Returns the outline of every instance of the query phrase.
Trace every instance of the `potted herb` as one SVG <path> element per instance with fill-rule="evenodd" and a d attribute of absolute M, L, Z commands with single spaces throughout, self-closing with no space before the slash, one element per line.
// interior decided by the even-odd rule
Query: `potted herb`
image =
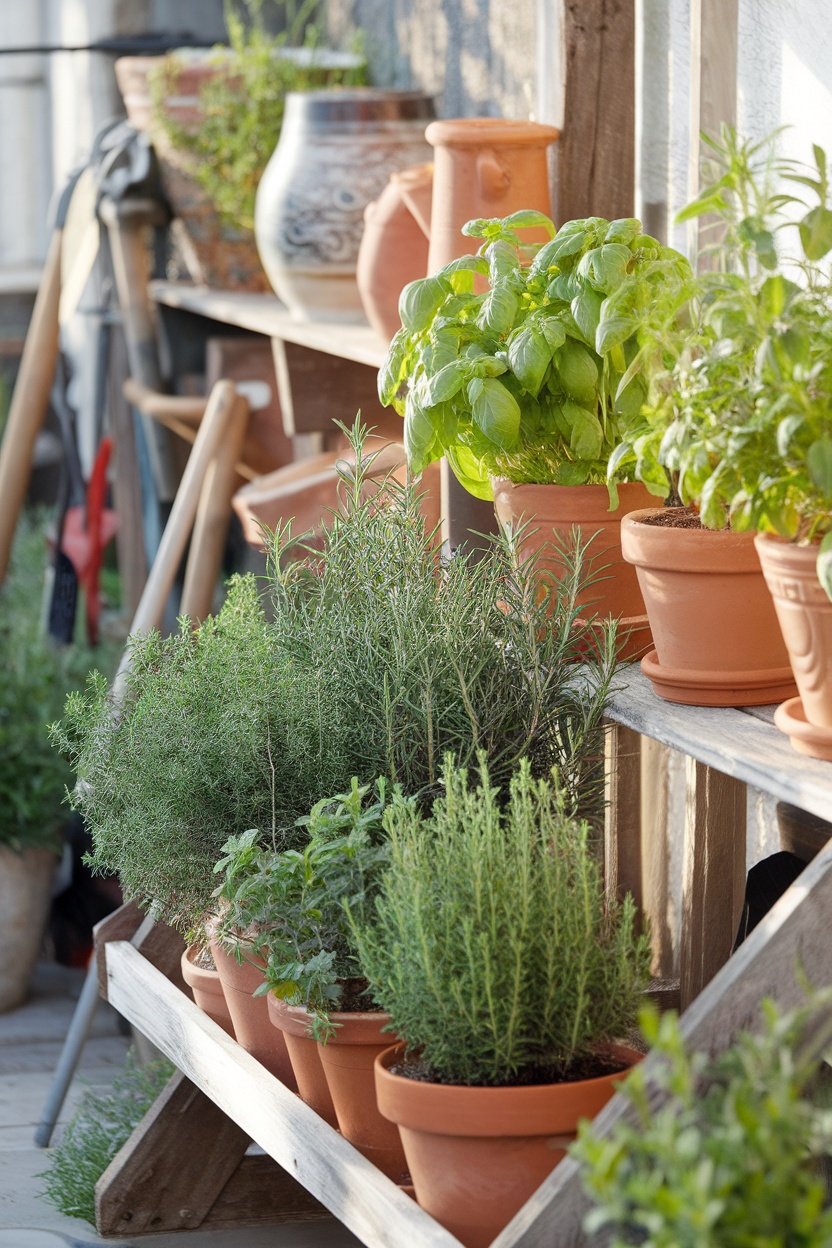
<path fill-rule="evenodd" d="M 637 1243 L 647 1248 L 699 1243 L 715 1248 L 736 1248 L 751 1244 L 790 1244 L 820 1248 L 832 1239 L 832 1216 L 820 1167 L 832 1145 L 828 1108 L 812 1085 L 820 1062 L 806 1042 L 807 1025 L 814 1021 L 819 1001 L 782 1016 L 769 1003 L 761 1034 L 743 1033 L 715 1060 L 687 1051 L 674 1014 L 644 1016 L 641 1023 L 651 1046 L 651 1087 L 648 1093 L 646 1069 L 637 1069 L 622 1090 L 632 1106 L 631 1114 L 603 1139 L 586 1123 L 572 1152 L 584 1164 L 583 1181 L 595 1207 L 584 1220 L 587 1235 L 599 1233 L 615 1248 Z"/>
<path fill-rule="evenodd" d="M 629 368 L 637 349 L 635 326 L 623 316 L 617 292 L 627 277 L 635 274 L 646 287 L 657 291 L 690 272 L 683 257 L 642 232 L 640 221 L 591 218 L 566 223 L 557 232 L 547 216 L 524 210 L 502 220 L 474 220 L 463 231 L 483 240 L 477 255 L 460 257 L 434 275 L 405 287 L 399 304 L 403 327 L 393 340 L 379 378 L 380 399 L 404 415 L 404 439 L 412 472 L 445 455 L 460 483 L 479 498 L 494 500 L 501 523 L 515 527 L 522 517 L 538 526 L 536 545 L 546 544 L 548 567 L 560 567 L 559 548 L 578 524 L 593 540 L 594 556 L 614 573 L 584 596 L 603 615 L 623 616 L 633 629 L 644 611 L 635 575 L 621 563 L 618 530 L 621 514 L 649 501 L 649 491 L 637 481 L 606 491 L 608 458 L 637 420 L 644 394 L 643 379 Z M 542 229 L 550 238 L 543 244 L 523 245 L 517 230 Z M 525 533 L 524 548 L 530 549 L 531 529 Z"/>
<path fill-rule="evenodd" d="M 165 192 L 184 231 L 184 257 L 195 280 L 215 287 L 267 291 L 270 287 L 261 266 L 253 235 L 255 195 L 260 178 L 279 140 L 286 93 L 330 85 L 364 83 L 367 69 L 361 53 L 338 53 L 321 46 L 318 28 L 312 22 L 318 2 L 297 7 L 278 0 L 278 9 L 285 10 L 286 28 L 276 35 L 270 34 L 262 18 L 262 0 L 245 0 L 245 16 L 230 3 L 224 5 L 229 44 L 211 50 L 180 49 L 163 57 L 123 57 L 114 64 L 130 120 L 138 128 L 150 132 L 159 159 Z"/>
<path fill-rule="evenodd" d="M 633 516 L 624 521 L 624 555 L 640 565 L 643 582 L 657 585 L 662 605 L 677 609 L 665 626 L 653 614 L 657 653 L 644 661 L 658 691 L 683 701 L 768 702 L 794 694 L 792 669 L 759 572 L 753 546 L 755 529 L 794 540 L 793 548 L 771 535 L 756 539 L 760 556 L 806 564 L 811 588 L 785 591 L 785 600 L 812 598 L 832 621 L 832 610 L 813 567 L 830 524 L 831 477 L 824 468 L 832 443 L 828 413 L 828 330 L 829 284 L 819 261 L 832 244 L 823 153 L 818 149 L 816 175 L 771 157 L 771 141 L 756 145 L 741 142 L 726 128 L 719 142 L 712 142 L 714 180 L 682 216 L 715 213 L 723 230 L 716 271 L 706 272 L 664 308 L 657 302 L 647 316 L 643 361 L 652 377 L 650 401 L 632 438 L 620 446 L 610 465 L 614 474 L 621 465 L 642 479 L 665 481 L 681 503 L 695 505 L 695 513 L 679 513 L 683 524 L 703 531 L 668 528 L 664 517 Z M 774 175 L 808 185 L 821 201 L 799 221 L 801 283 L 787 277 L 789 257 L 780 258 L 775 240 L 786 226 L 785 213 L 803 205 L 771 184 Z M 815 689 L 823 685 L 823 642 L 814 659 L 796 659 L 794 669 L 813 667 Z M 690 551 L 696 561 L 692 583 L 682 581 Z M 805 711 L 792 699 L 790 716 L 805 720 Z M 794 604 L 780 609 L 781 621 L 795 618 Z M 781 586 L 784 571 L 771 568 L 770 581 Z M 704 598 L 713 583 L 720 597 Z"/>
<path fill-rule="evenodd" d="M 506 795 L 497 792 L 481 757 L 479 785 L 470 788 L 465 770 L 446 760 L 443 791 L 429 816 L 394 798 L 385 822 L 390 836 L 390 865 L 382 878 L 374 912 L 355 918 L 357 952 L 375 998 L 391 1016 L 390 1028 L 404 1041 L 376 1059 L 376 1084 L 380 1113 L 398 1123 L 418 1202 L 468 1248 L 485 1248 L 564 1155 L 554 1144 L 574 1134 L 579 1116 L 593 1116 L 612 1094 L 614 1084 L 639 1056 L 612 1044 L 635 1022 L 638 994 L 648 972 L 648 942 L 635 934 L 635 908 L 629 895 L 621 905 L 605 898 L 600 866 L 589 842 L 588 827 L 568 816 L 556 778 L 534 780 L 527 760 L 521 763 Z"/>

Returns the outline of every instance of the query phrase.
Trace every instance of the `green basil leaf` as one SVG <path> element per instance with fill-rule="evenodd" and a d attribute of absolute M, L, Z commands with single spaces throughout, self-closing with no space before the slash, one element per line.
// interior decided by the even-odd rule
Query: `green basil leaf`
<path fill-rule="evenodd" d="M 604 237 L 604 243 L 619 243 L 629 246 L 638 237 L 647 237 L 641 235 L 642 226 L 640 220 L 633 218 L 622 218 L 611 221 Z"/>
<path fill-rule="evenodd" d="M 508 371 L 509 366 L 504 355 L 501 351 L 494 357 L 483 354 L 472 356 L 469 366 L 469 376 L 483 378 L 500 376 Z"/>
<path fill-rule="evenodd" d="M 600 311 L 603 300 L 601 295 L 591 288 L 586 287 L 572 300 L 570 307 L 572 315 L 579 330 L 587 344 L 595 343 L 596 333 L 600 320 Z"/>
<path fill-rule="evenodd" d="M 389 406 L 395 398 L 404 375 L 405 363 L 410 351 L 410 344 L 408 335 L 406 330 L 400 329 L 393 337 L 378 375 L 378 392 L 380 401 L 383 406 Z"/>
<path fill-rule="evenodd" d="M 471 403 L 473 420 L 486 437 L 501 450 L 510 451 L 515 447 L 519 434 L 521 414 L 518 402 L 502 382 L 493 378 L 471 380 L 468 387 L 468 396 Z"/>
<path fill-rule="evenodd" d="M 507 334 L 512 327 L 518 308 L 518 300 L 516 294 L 505 286 L 498 286 L 489 291 L 483 303 L 477 323 L 482 327 L 500 335 Z"/>
<path fill-rule="evenodd" d="M 456 360 L 441 368 L 438 372 L 424 382 L 420 395 L 420 399 L 425 407 L 431 407 L 437 404 L 448 401 L 454 397 L 470 377 L 470 366 L 466 361 Z"/>
<path fill-rule="evenodd" d="M 589 464 L 572 462 L 567 460 L 558 465 L 555 475 L 555 484 L 562 485 L 580 485 L 586 482 L 591 469 Z"/>
<path fill-rule="evenodd" d="M 513 230 L 527 228 L 543 228 L 551 239 L 555 233 L 555 226 L 551 219 L 539 211 L 528 209 L 524 209 L 511 214 L 503 220 L 504 227 Z"/>
<path fill-rule="evenodd" d="M 806 461 L 809 474 L 813 482 L 825 497 L 832 498 L 832 436 L 826 434 L 812 443 L 807 452 Z"/>
<path fill-rule="evenodd" d="M 508 343 L 508 356 L 511 369 L 525 390 L 536 397 L 541 387 L 547 369 L 552 359 L 552 353 L 543 331 L 535 326 L 527 324 L 511 336 Z"/>
<path fill-rule="evenodd" d="M 433 276 L 414 281 L 405 286 L 401 293 L 399 301 L 399 314 L 404 327 L 414 333 L 418 333 L 427 329 L 447 296 L 451 291 L 449 282 L 442 277 Z"/>
<path fill-rule="evenodd" d="M 493 492 L 489 474 L 484 464 L 465 446 L 458 443 L 446 447 L 446 456 L 454 474 L 466 490 L 476 497 L 486 501 L 493 501 Z"/>
<path fill-rule="evenodd" d="M 628 247 L 620 243 L 609 243 L 593 249 L 584 254 L 577 267 L 577 273 L 599 291 L 605 294 L 610 294 L 621 285 L 627 275 L 627 267 L 632 259 L 632 253 Z"/>
<path fill-rule="evenodd" d="M 540 328 L 545 338 L 551 353 L 553 353 L 565 343 L 567 336 L 566 330 L 558 317 L 549 317 L 543 316 L 538 323 Z"/>
<path fill-rule="evenodd" d="M 566 303 L 570 303 L 580 290 L 580 282 L 575 273 L 564 273 L 559 275 L 550 282 L 547 288 L 547 297 L 551 300 L 560 300 Z"/>
<path fill-rule="evenodd" d="M 828 597 L 832 600 L 832 531 L 822 538 L 817 559 L 817 572 L 821 585 Z"/>
<path fill-rule="evenodd" d="M 809 261 L 820 261 L 832 248 L 832 210 L 823 206 L 817 206 L 809 211 L 799 223 L 799 231 L 804 253 Z"/>
<path fill-rule="evenodd" d="M 409 469 L 413 475 L 418 475 L 436 457 L 431 453 L 435 439 L 435 429 L 430 417 L 418 403 L 411 392 L 407 396 L 404 421 L 404 441 Z"/>
<path fill-rule="evenodd" d="M 561 407 L 571 426 L 570 450 L 577 459 L 590 460 L 599 458 L 604 438 L 602 426 L 595 413 L 566 400 Z"/>
<path fill-rule="evenodd" d="M 789 453 L 791 441 L 794 434 L 803 423 L 803 417 L 798 415 L 791 415 L 781 420 L 777 426 L 776 439 L 778 454 L 785 459 Z"/>
<path fill-rule="evenodd" d="M 587 349 L 574 340 L 567 340 L 554 357 L 555 368 L 567 395 L 581 405 L 591 407 L 597 403 L 599 371 L 594 359 Z"/>
<path fill-rule="evenodd" d="M 520 262 L 517 247 L 506 239 L 498 239 L 488 245 L 485 251 L 485 257 L 488 261 L 489 267 L 489 279 L 492 287 L 496 287 L 501 280 L 518 272 L 520 267 Z"/>

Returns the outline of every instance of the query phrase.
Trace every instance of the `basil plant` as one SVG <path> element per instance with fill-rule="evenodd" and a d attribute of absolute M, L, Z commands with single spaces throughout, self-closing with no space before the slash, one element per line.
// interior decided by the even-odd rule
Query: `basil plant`
<path fill-rule="evenodd" d="M 639 416 L 647 385 L 641 375 L 629 367 L 638 350 L 636 301 L 653 298 L 655 290 L 690 275 L 686 259 L 642 231 L 640 221 L 630 218 L 611 221 L 593 217 L 569 222 L 556 231 L 551 219 L 535 211 L 520 211 L 504 219 L 472 220 L 462 233 L 483 240 L 476 254 L 462 256 L 432 276 L 410 283 L 401 293 L 399 309 L 403 327 L 393 339 L 379 377 L 380 399 L 404 416 L 404 439 L 411 471 L 415 474 L 445 455 L 462 485 L 478 498 L 492 499 L 491 476 L 504 476 L 516 483 L 575 485 L 606 482 L 608 458 Z M 545 233 L 547 241 L 536 245 L 521 242 L 518 229 Z M 639 280 L 635 295 L 626 280 L 636 274 Z"/>

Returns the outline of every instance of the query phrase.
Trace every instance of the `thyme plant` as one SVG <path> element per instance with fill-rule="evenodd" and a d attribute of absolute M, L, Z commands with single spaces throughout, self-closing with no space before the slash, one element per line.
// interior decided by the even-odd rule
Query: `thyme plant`
<path fill-rule="evenodd" d="M 635 1020 L 639 990 L 647 978 L 649 954 L 646 938 L 635 935 L 635 907 L 629 895 L 621 905 L 605 898 L 601 869 L 589 845 L 587 825 L 571 818 L 556 776 L 535 781 L 525 759 L 511 780 L 507 803 L 492 782 L 483 755 L 479 757 L 479 785 L 470 787 L 466 771 L 445 760 L 442 793 L 427 816 L 395 797 L 385 819 L 390 838 L 390 864 L 382 879 L 373 913 L 353 916 L 358 957 L 376 1000 L 391 1016 L 391 1029 L 413 1050 L 420 1049 L 433 1081 L 477 1085 L 567 1080 L 574 1064 L 614 1037 L 623 1035 Z"/>
<path fill-rule="evenodd" d="M 565 576 L 545 593 L 533 560 L 520 561 L 515 537 L 500 535 L 477 562 L 459 554 L 445 561 L 421 517 L 417 486 L 388 479 L 376 493 L 364 448 L 365 428 L 358 423 L 351 434 L 357 467 L 340 466 L 340 506 L 325 530 L 321 549 L 307 548 L 304 561 L 287 563 L 283 557 L 294 540 L 285 532 L 277 536 L 272 570 L 275 644 L 297 670 L 307 673 L 329 733 L 325 748 L 337 749 L 353 774 L 364 784 L 380 774 L 411 796 L 437 791 L 446 751 L 465 766 L 483 752 L 496 783 L 505 784 L 520 758 L 528 755 L 534 775 L 545 775 L 556 764 L 570 805 L 598 810 L 601 717 L 614 674 L 614 629 L 581 619 L 576 597 L 588 578 L 583 546 L 577 545 Z M 576 679 L 577 663 L 584 663 L 584 679 Z"/>
<path fill-rule="evenodd" d="M 805 1030 L 814 1013 L 811 1006 L 780 1015 L 769 1001 L 764 1009 L 764 1027 L 760 1034 L 743 1033 L 715 1062 L 686 1049 L 674 1014 L 644 1013 L 641 1025 L 658 1063 L 651 1066 L 657 1084 L 648 1092 L 646 1072 L 637 1067 L 622 1089 L 634 1112 L 603 1139 L 585 1122 L 571 1153 L 584 1164 L 583 1182 L 596 1207 L 587 1217 L 584 1227 L 590 1235 L 599 1231 L 616 1248 L 636 1243 L 648 1248 L 755 1248 L 759 1245 L 788 1245 L 792 1248 L 826 1248 L 832 1241 L 832 1216 L 818 1162 L 832 1150 L 832 1113 L 814 1100 L 811 1082 L 820 1062 L 804 1052 Z"/>
<path fill-rule="evenodd" d="M 254 577 L 233 578 L 222 610 L 195 629 L 184 617 L 176 634 L 166 639 L 154 632 L 131 642 L 131 661 L 123 695 L 116 705 L 103 675 L 93 674 L 85 693 L 69 697 L 63 722 L 53 726 L 53 738 L 69 757 L 78 779 L 71 803 L 83 813 L 93 836 L 92 867 L 118 873 L 126 894 L 186 932 L 199 925 L 212 906 L 213 868 L 230 834 L 255 827 L 261 839 L 278 847 L 296 838 L 295 820 L 310 809 L 328 775 L 329 758 L 317 748 L 327 732 L 314 718 L 315 700 L 303 672 L 290 671 L 275 650 Z"/>

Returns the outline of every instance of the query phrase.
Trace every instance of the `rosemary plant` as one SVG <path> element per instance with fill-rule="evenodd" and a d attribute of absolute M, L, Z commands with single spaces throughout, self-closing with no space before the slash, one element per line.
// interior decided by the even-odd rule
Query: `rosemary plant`
<path fill-rule="evenodd" d="M 601 1044 L 625 1033 L 636 1018 L 638 993 L 649 971 L 647 940 L 635 935 L 633 902 L 629 895 L 621 906 L 605 898 L 600 868 L 589 846 L 587 825 L 569 818 L 556 778 L 535 781 L 525 760 L 512 779 L 505 810 L 481 754 L 479 786 L 470 788 L 466 772 L 445 761 L 443 793 L 428 818 L 395 797 L 385 822 L 390 835 L 390 864 L 382 879 L 373 915 L 353 918 L 358 958 L 377 1002 L 391 1014 L 391 1030 L 421 1054 L 433 1081 L 474 1085 L 568 1080 L 572 1066 Z"/>

